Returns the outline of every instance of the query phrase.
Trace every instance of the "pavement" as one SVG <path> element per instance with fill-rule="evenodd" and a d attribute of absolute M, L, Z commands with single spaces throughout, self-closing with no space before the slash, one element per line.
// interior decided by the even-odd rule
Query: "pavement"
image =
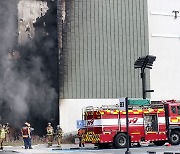
<path fill-rule="evenodd" d="M 126 153 L 126 148 L 122 149 L 98 149 L 92 144 L 85 144 L 85 147 L 81 148 L 78 147 L 78 144 L 63 144 L 62 143 L 61 148 L 56 145 L 52 145 L 54 146 L 48 148 L 47 145 L 48 144 L 36 144 L 38 145 L 33 145 L 33 149 L 24 149 L 24 147 L 22 146 L 5 146 L 3 151 L 0 151 L 0 154 L 17 154 L 15 153 L 27 154 L 31 153 L 32 154 L 38 153 L 39 154 L 48 154 L 55 153 L 64 154 L 68 153 L 83 154 L 124 154 Z M 140 147 L 134 147 L 130 148 L 131 154 L 180 154 L 180 145 L 176 146 L 160 146 L 148 145 L 145 144 Z"/>
<path fill-rule="evenodd" d="M 54 145 L 50 147 L 47 146 L 47 144 L 38 144 L 36 145 L 32 145 L 33 149 L 24 149 L 24 146 L 4 146 L 3 150 L 0 151 L 0 153 L 20 153 L 24 154 L 29 153 L 40 153 L 44 154 L 49 153 L 62 153 L 62 151 L 65 152 L 78 150 L 93 149 L 94 147 L 95 146 L 91 144 L 87 144 L 85 148 L 80 148 L 79 149 L 78 144 L 62 144 L 61 147 L 59 147 L 56 145 Z"/>

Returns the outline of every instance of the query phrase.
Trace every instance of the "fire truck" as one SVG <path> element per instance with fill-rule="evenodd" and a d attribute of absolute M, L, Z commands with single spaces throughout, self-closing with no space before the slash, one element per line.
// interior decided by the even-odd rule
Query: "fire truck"
<path fill-rule="evenodd" d="M 151 104 L 139 107 L 135 106 L 128 107 L 129 123 L 129 139 L 130 144 L 135 143 L 139 144 L 144 141 L 149 142 L 153 142 L 155 145 L 160 146 L 164 145 L 167 141 L 169 144 L 176 145 L 180 144 L 180 103 L 175 100 L 168 100 L 166 101 L 162 101 L 157 104 Z M 126 117 L 126 112 L 119 110 L 119 105 L 104 105 L 100 107 L 94 107 L 90 106 L 85 108 L 83 112 L 83 116 L 84 126 L 83 128 L 85 133 L 83 134 L 82 141 L 85 143 L 92 143 L 101 147 L 107 146 L 107 145 L 116 147 L 117 148 L 123 148 L 127 146 L 127 142 Z"/>

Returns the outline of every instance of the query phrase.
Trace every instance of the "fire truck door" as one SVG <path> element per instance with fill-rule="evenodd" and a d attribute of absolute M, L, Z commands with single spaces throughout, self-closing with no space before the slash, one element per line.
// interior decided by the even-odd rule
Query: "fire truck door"
<path fill-rule="evenodd" d="M 177 109 L 175 105 L 172 105 L 170 109 L 170 115 L 175 116 L 177 116 Z"/>
<path fill-rule="evenodd" d="M 144 134 L 145 132 L 144 136 L 145 134 L 144 138 L 145 140 L 150 141 L 155 140 L 157 137 L 158 127 L 157 114 L 145 114 L 144 117 L 144 131 L 145 129 Z"/>
<path fill-rule="evenodd" d="M 148 132 L 157 132 L 158 130 L 158 125 L 157 114 L 145 114 L 144 117 L 144 125 L 146 134 Z"/>
<path fill-rule="evenodd" d="M 169 123 L 172 124 L 176 124 L 180 121 L 178 120 L 179 114 L 178 116 L 179 112 L 179 105 L 177 109 L 177 105 L 170 105 L 169 118 L 170 119 Z"/>

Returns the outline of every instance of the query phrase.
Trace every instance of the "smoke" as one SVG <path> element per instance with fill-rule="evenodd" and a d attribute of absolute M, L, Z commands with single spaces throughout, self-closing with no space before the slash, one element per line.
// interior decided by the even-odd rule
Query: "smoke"
<path fill-rule="evenodd" d="M 12 110 L 12 115 L 8 114 L 10 119 L 13 114 L 13 118 L 17 121 L 14 122 L 17 124 L 21 123 L 26 120 L 30 120 L 34 119 L 39 116 L 49 121 L 54 120 L 52 114 L 53 108 L 57 106 L 58 96 L 58 67 L 57 42 L 56 21 L 52 20 L 56 16 L 56 12 L 55 8 L 49 9 L 45 15 L 37 19 L 36 23 L 34 23 L 35 31 L 35 37 L 28 42 L 22 45 L 18 45 L 18 19 L 17 15 L 18 15 L 17 5 L 20 0 L 7 0 L 3 1 L 0 1 L 0 44 L 0 80 L 1 78 L 0 88 L 1 106 L 4 101 Z M 55 6 L 55 2 L 53 0 L 52 2 L 48 2 L 49 6 Z"/>
<path fill-rule="evenodd" d="M 10 50 L 11 52 L 14 47 L 16 42 L 17 26 L 17 21 L 16 23 L 17 15 L 17 10 L 16 5 L 18 1 L 16 0 L 11 3 L 9 0 L 5 1 L 0 1 L 0 40 L 0 76 L 1 80 L 0 87 L 0 95 L 2 100 L 4 98 L 5 90 L 5 80 L 4 80 L 7 73 L 11 71 L 10 69 L 11 65 L 10 61 L 7 60 L 8 53 Z"/>

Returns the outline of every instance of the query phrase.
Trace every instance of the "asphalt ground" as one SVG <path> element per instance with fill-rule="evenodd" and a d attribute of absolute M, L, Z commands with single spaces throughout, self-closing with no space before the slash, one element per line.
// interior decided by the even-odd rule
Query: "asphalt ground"
<path fill-rule="evenodd" d="M 24 149 L 24 147 L 22 146 L 5 146 L 3 151 L 0 151 L 0 153 L 9 154 L 17 154 L 15 153 L 28 154 L 28 153 L 35 154 L 33 153 L 45 154 L 50 153 L 48 154 L 55 153 L 64 154 L 68 153 L 83 154 L 96 154 L 94 153 L 101 154 L 125 154 L 126 150 L 127 149 L 98 149 L 91 144 L 86 144 L 84 148 L 79 148 L 77 144 L 63 144 L 61 149 L 56 145 L 51 146 L 53 147 L 48 148 L 46 144 L 39 144 L 37 145 L 33 145 L 33 149 Z M 144 145 L 140 147 L 134 147 L 130 148 L 130 150 L 131 154 L 180 154 L 180 145 L 176 146 L 156 146 L 152 145 L 148 146 L 149 145 Z"/>

